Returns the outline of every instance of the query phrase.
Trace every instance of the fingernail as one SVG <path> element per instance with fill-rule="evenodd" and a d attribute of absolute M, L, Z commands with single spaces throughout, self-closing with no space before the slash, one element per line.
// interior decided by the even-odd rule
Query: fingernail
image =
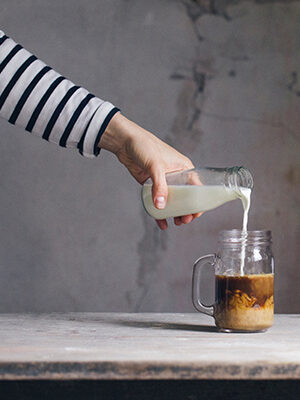
<path fill-rule="evenodd" d="M 156 207 L 160 209 L 163 209 L 165 206 L 165 198 L 162 196 L 160 196 L 156 198 Z"/>

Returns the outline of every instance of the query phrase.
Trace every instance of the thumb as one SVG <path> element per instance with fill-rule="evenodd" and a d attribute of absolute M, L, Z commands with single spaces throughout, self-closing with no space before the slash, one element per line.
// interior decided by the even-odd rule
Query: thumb
<path fill-rule="evenodd" d="M 151 172 L 151 177 L 153 182 L 152 191 L 152 196 L 153 202 L 156 208 L 161 209 L 165 208 L 166 202 L 167 202 L 168 192 L 168 187 L 166 182 L 165 173 L 162 169 L 153 169 Z"/>

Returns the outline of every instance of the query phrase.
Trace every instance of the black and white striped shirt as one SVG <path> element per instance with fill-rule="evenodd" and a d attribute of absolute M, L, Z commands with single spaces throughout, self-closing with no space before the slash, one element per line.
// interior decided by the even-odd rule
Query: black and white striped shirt
<path fill-rule="evenodd" d="M 75 85 L 70 81 L 55 71 L 0 31 L 0 116 L 5 118 L 11 123 L 24 127 L 27 131 L 35 133 L 46 140 L 68 148 L 77 148 L 82 155 L 92 158 L 99 154 L 98 143 L 111 118 L 119 109 L 115 107 L 109 102 L 99 99 L 85 89 Z"/>

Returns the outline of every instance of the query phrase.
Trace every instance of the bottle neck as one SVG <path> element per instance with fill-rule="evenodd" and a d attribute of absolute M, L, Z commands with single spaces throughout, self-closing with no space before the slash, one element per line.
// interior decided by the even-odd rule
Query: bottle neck
<path fill-rule="evenodd" d="M 247 168 L 243 167 L 232 167 L 226 169 L 225 178 L 225 186 L 229 188 L 233 189 L 237 192 L 240 193 L 240 188 L 247 188 L 252 189 L 253 187 L 253 178 L 250 172 Z"/>

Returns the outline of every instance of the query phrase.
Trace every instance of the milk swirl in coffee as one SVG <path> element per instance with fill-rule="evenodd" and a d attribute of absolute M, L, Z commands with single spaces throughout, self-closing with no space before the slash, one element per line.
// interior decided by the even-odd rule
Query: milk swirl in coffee
<path fill-rule="evenodd" d="M 216 275 L 216 300 L 214 314 L 216 325 L 221 328 L 227 330 L 252 331 L 258 331 L 263 330 L 273 325 L 274 303 L 273 299 L 274 277 L 273 273 L 267 274 L 255 274 L 239 276 Z"/>

